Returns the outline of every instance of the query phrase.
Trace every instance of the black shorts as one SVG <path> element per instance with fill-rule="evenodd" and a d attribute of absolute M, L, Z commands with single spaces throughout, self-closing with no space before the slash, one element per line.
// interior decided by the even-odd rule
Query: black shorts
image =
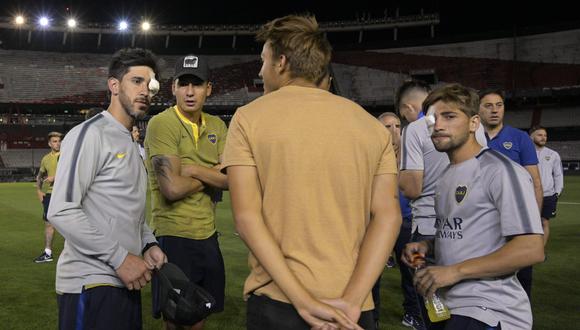
<path fill-rule="evenodd" d="M 59 312 L 59 330 L 65 330 L 85 329 L 108 330 L 142 329 L 142 309 L 140 291 L 130 291 L 125 288 L 121 288 L 110 286 L 100 286 L 85 290 L 79 294 L 73 294 L 69 293 L 57 295 L 57 300 Z"/>
<path fill-rule="evenodd" d="M 47 218 L 47 214 L 50 202 L 51 196 L 52 195 L 47 193 L 43 198 L 42 205 L 43 203 L 43 219 L 44 221 L 48 221 Z"/>
<path fill-rule="evenodd" d="M 247 304 L 247 309 L 246 328 L 249 330 L 268 330 L 272 329 L 281 330 L 307 330 L 311 328 L 301 317 L 293 305 L 283 302 L 271 299 L 265 296 L 250 295 Z M 364 330 L 372 330 L 376 329 L 372 311 L 366 311 L 361 313 L 358 323 Z"/>
<path fill-rule="evenodd" d="M 168 261 L 178 266 L 188 277 L 191 282 L 195 283 L 203 288 L 213 296 L 216 302 L 212 310 L 213 313 L 223 311 L 224 307 L 225 291 L 225 269 L 222 255 L 219 246 L 217 232 L 210 237 L 202 240 L 197 240 L 171 236 L 161 236 L 157 238 L 160 247 L 167 256 Z M 153 301 L 152 305 L 153 317 L 157 318 L 161 317 L 159 302 L 158 284 L 155 276 L 152 282 L 152 295 Z"/>
<path fill-rule="evenodd" d="M 551 196 L 544 196 L 543 199 L 543 203 L 542 207 L 541 216 L 544 219 L 550 219 L 556 216 L 556 210 L 558 198 L 558 194 L 555 194 Z"/>

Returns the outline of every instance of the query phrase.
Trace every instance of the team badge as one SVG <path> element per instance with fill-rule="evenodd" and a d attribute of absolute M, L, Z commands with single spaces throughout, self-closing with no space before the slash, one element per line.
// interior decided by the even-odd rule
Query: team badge
<path fill-rule="evenodd" d="M 548 161 L 549 161 L 551 157 L 549 156 L 545 156 L 545 160 Z"/>
<path fill-rule="evenodd" d="M 217 135 L 212 133 L 208 135 L 208 140 L 213 144 L 215 144 L 217 141 Z"/>
<path fill-rule="evenodd" d="M 512 142 L 504 142 L 503 145 L 505 149 L 510 150 L 512 147 L 513 146 Z"/>
<path fill-rule="evenodd" d="M 467 193 L 467 186 L 466 186 L 461 185 L 457 187 L 455 191 L 455 199 L 457 203 L 461 203 L 464 199 Z"/>

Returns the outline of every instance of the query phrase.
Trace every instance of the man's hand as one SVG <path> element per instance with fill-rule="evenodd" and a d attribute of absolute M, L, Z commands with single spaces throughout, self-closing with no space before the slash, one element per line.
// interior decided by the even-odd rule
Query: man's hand
<path fill-rule="evenodd" d="M 418 265 L 414 264 L 418 254 L 423 260 L 429 251 L 428 245 L 426 241 L 422 241 L 420 242 L 415 242 L 406 244 L 402 254 L 401 258 L 406 265 L 414 269 Z"/>
<path fill-rule="evenodd" d="M 167 261 L 167 257 L 163 252 L 158 246 L 152 246 L 145 252 L 143 256 L 146 263 L 147 263 L 157 269 L 160 269 L 163 264 L 168 262 Z"/>
<path fill-rule="evenodd" d="M 42 203 L 45 196 L 45 193 L 43 192 L 39 189 L 37 189 L 37 195 L 39 199 L 40 202 Z"/>
<path fill-rule="evenodd" d="M 54 183 L 54 181 L 55 177 L 53 176 L 49 176 L 47 177 L 42 181 L 45 182 L 50 183 Z"/>
<path fill-rule="evenodd" d="M 148 265 L 144 260 L 139 257 L 129 253 L 119 268 L 116 270 L 117 274 L 121 280 L 129 290 L 139 290 L 144 287 L 151 279 L 151 272 L 153 269 L 153 265 Z"/>
<path fill-rule="evenodd" d="M 338 329 L 361 330 L 363 329 L 355 322 L 347 317 L 345 313 L 339 309 L 335 308 L 316 299 L 312 299 L 312 301 L 306 304 L 303 308 L 295 306 L 299 314 L 312 328 L 317 330 L 328 329 Z"/>
<path fill-rule="evenodd" d="M 339 298 L 335 299 L 323 299 L 322 302 L 327 304 L 340 310 L 351 320 L 354 322 L 358 322 L 361 314 L 361 310 L 360 306 L 357 306 L 347 301 L 343 298 Z"/>
<path fill-rule="evenodd" d="M 417 271 L 413 280 L 418 293 L 424 296 L 432 296 L 438 288 L 445 287 L 453 285 L 461 280 L 461 275 L 455 265 L 450 266 L 430 266 Z"/>

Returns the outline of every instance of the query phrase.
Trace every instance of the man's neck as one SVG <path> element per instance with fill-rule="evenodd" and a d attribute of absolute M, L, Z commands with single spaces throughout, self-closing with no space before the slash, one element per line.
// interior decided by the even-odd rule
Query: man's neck
<path fill-rule="evenodd" d="M 113 117 L 115 119 L 125 127 L 129 130 L 131 130 L 133 126 L 134 122 L 134 119 L 130 116 L 127 113 L 118 103 L 114 102 L 113 101 L 107 110 Z"/>
<path fill-rule="evenodd" d="M 541 151 L 544 147 L 545 146 L 540 146 L 536 144 L 534 144 L 535 148 L 537 151 Z"/>
<path fill-rule="evenodd" d="M 176 107 L 180 114 L 191 122 L 199 126 L 201 123 L 201 118 L 202 110 L 196 111 L 192 113 L 188 113 L 183 111 L 177 106 Z"/>
<path fill-rule="evenodd" d="M 473 133 L 468 140 L 468 141 L 458 148 L 448 152 L 448 156 L 451 164 L 455 165 L 461 163 L 474 157 L 479 153 L 482 147 L 478 144 Z"/>
<path fill-rule="evenodd" d="M 504 127 L 503 122 L 495 126 L 488 126 L 484 125 L 485 130 L 490 139 L 494 138 L 501 130 Z"/>
<path fill-rule="evenodd" d="M 314 83 L 307 80 L 303 78 L 290 78 L 292 79 L 288 79 L 283 85 L 284 86 L 291 86 L 308 87 L 312 87 L 317 88 L 317 85 Z"/>

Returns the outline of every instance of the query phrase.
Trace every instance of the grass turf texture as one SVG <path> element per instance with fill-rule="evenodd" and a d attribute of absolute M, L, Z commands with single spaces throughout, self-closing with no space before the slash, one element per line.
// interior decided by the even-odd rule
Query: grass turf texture
<path fill-rule="evenodd" d="M 57 309 L 54 287 L 56 260 L 50 263 L 36 264 L 31 261 L 43 251 L 43 223 L 41 219 L 42 207 L 36 198 L 33 183 L 2 183 L 0 187 L 0 226 L 3 232 L 0 241 L 0 329 L 57 329 Z M 577 273 L 580 266 L 580 259 L 576 254 L 580 249 L 580 177 L 567 176 L 565 182 L 565 190 L 558 206 L 558 217 L 552 222 L 550 240 L 548 247 L 548 261 L 534 268 L 533 304 L 535 329 L 576 329 L 580 323 L 580 278 Z M 226 285 L 225 312 L 209 317 L 205 329 L 244 329 L 245 319 L 245 304 L 242 299 L 242 286 L 248 273 L 247 260 L 247 250 L 242 241 L 235 235 L 229 200 L 226 193 L 224 201 L 217 206 L 217 225 L 221 235 L 219 239 L 226 266 Z M 381 329 L 409 329 L 401 325 L 402 309 L 402 297 L 399 285 L 399 271 L 395 268 L 385 269 L 382 280 L 381 295 Z M 142 293 L 144 329 L 162 329 L 162 322 L 151 317 L 150 285 Z M 56 234 L 53 250 L 57 258 L 63 248 L 63 238 Z"/>

